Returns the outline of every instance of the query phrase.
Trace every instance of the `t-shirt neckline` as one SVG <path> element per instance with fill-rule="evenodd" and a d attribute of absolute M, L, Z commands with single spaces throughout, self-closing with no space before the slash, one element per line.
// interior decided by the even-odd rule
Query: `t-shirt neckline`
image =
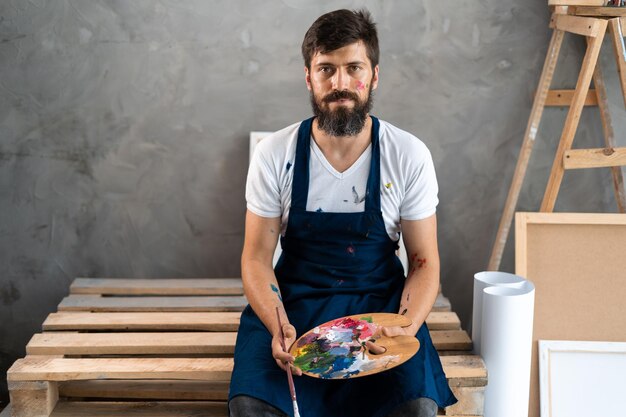
<path fill-rule="evenodd" d="M 367 147 L 362 153 L 359 157 L 349 168 L 342 172 L 337 171 L 330 163 L 326 158 L 321 149 L 315 141 L 311 135 L 310 141 L 312 150 L 318 158 L 324 168 L 330 173 L 334 176 L 339 179 L 344 179 L 348 177 L 356 171 L 371 154 L 371 147 L 372 146 L 371 141 Z"/>

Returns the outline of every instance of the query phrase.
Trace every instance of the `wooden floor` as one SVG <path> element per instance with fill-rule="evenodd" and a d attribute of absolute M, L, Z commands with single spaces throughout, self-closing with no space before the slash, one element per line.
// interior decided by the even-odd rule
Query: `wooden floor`
<path fill-rule="evenodd" d="M 7 373 L 13 417 L 38 415 L 47 416 L 227 416 L 226 403 L 240 313 L 246 304 L 240 279 L 99 279 L 77 278 L 70 287 L 70 294 L 61 301 L 57 312 L 49 314 L 42 326 L 42 332 L 34 335 L 26 347 L 26 357 L 16 361 Z M 440 355 L 448 381 L 460 402 L 440 413 L 457 416 L 480 416 L 483 412 L 483 399 L 487 376 L 483 361 L 470 353 L 471 341 L 446 298 L 441 293 L 427 320 L 433 342 Z"/>

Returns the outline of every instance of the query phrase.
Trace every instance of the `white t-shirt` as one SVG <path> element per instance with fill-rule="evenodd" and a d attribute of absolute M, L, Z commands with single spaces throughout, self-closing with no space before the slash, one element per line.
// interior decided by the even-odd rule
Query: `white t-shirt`
<path fill-rule="evenodd" d="M 400 220 L 420 220 L 435 214 L 438 201 L 438 186 L 431 154 L 424 143 L 413 135 L 381 120 L 379 129 L 381 184 L 381 207 L 387 232 L 393 240 L 399 240 Z M 257 145 L 249 167 L 246 189 L 247 209 L 261 217 L 281 217 L 281 235 L 285 234 L 291 203 L 292 181 L 299 122 L 267 136 Z M 371 163 L 371 144 L 350 168 L 341 173 L 335 170 L 324 156 L 315 141 L 310 138 L 311 154 L 309 165 L 310 179 L 306 210 L 330 212 L 363 212 L 365 207 L 364 197 Z"/>

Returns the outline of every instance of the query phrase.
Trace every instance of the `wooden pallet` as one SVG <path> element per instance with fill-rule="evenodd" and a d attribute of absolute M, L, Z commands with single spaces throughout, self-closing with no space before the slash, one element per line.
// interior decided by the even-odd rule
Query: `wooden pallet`
<path fill-rule="evenodd" d="M 49 315 L 43 324 L 43 332 L 34 335 L 26 347 L 27 356 L 15 362 L 7 373 L 13 417 L 32 416 L 228 416 L 226 403 L 240 313 L 246 304 L 240 279 L 93 279 L 79 278 L 70 286 L 70 293 L 59 305 L 58 311 Z M 450 302 L 440 294 L 436 306 L 427 319 L 434 344 L 440 354 L 446 375 L 459 403 L 445 410 L 446 415 L 480 416 L 483 411 L 483 398 L 487 377 L 484 362 L 478 357 L 470 354 L 471 341 L 466 332 L 461 330 L 458 316 L 450 310 Z"/>

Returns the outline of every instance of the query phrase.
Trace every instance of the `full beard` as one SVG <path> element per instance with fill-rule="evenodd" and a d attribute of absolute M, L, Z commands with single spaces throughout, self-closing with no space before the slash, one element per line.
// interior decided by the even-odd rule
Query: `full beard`
<path fill-rule="evenodd" d="M 313 112 L 317 119 L 318 127 L 327 134 L 334 137 L 351 136 L 355 136 L 363 130 L 368 114 L 371 109 L 373 103 L 372 88 L 370 84 L 367 100 L 361 101 L 356 93 L 348 91 L 336 91 L 325 96 L 320 102 L 326 103 L 326 107 L 322 108 L 315 97 L 312 90 L 310 94 L 310 99 Z M 340 106 L 334 110 L 328 109 L 328 103 L 342 99 L 352 99 L 355 103 L 353 108 L 348 108 L 344 106 Z"/>

